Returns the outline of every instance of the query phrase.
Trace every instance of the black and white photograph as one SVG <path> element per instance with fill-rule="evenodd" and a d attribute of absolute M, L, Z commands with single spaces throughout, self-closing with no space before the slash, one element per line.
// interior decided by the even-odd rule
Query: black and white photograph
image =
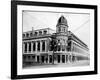
<path fill-rule="evenodd" d="M 77 75 L 96 74 L 97 72 L 97 44 L 96 40 L 97 38 L 96 32 L 97 28 L 97 6 L 89 5 L 68 4 L 54 3 L 33 2 L 30 2 L 19 1 L 15 2 L 12 2 L 12 15 L 13 13 L 12 22 L 12 50 L 12 78 L 30 78 L 49 77 L 64 76 Z M 17 75 L 17 77 L 14 76 Z"/>
<path fill-rule="evenodd" d="M 89 51 L 90 39 L 90 15 L 89 13 L 83 14 L 85 13 L 62 12 L 63 13 L 57 12 L 53 12 L 29 11 L 24 11 L 22 12 L 23 20 L 23 41 L 23 54 L 22 52 L 23 60 L 23 68 L 27 69 L 28 68 L 33 68 L 52 67 L 59 67 L 63 66 L 67 67 L 82 66 L 86 66 L 90 65 L 90 55 Z"/>

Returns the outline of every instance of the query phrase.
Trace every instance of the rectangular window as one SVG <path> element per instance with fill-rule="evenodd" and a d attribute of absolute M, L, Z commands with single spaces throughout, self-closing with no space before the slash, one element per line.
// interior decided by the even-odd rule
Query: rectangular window
<path fill-rule="evenodd" d="M 35 41 L 33 44 L 33 51 L 35 51 L 36 47 Z"/>
<path fill-rule="evenodd" d="M 29 43 L 29 53 L 31 50 L 31 43 Z"/>
<path fill-rule="evenodd" d="M 40 42 L 38 42 L 37 50 L 40 51 Z"/>
<path fill-rule="evenodd" d="M 42 42 L 42 51 L 45 51 L 45 42 Z"/>

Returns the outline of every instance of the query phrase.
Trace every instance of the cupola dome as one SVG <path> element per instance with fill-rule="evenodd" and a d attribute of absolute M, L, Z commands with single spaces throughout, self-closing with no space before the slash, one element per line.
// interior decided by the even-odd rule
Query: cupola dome
<path fill-rule="evenodd" d="M 66 18 L 62 15 L 58 20 L 57 26 L 58 25 L 66 25 L 67 27 L 67 22 Z"/>

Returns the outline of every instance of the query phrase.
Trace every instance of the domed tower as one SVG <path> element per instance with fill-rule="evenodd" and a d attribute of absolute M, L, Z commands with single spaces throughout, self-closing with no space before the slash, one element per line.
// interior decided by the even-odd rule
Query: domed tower
<path fill-rule="evenodd" d="M 58 22 L 56 28 L 56 33 L 67 33 L 68 31 L 68 26 L 66 18 L 62 15 L 58 20 Z"/>
<path fill-rule="evenodd" d="M 57 39 L 58 46 L 57 50 L 60 51 L 66 51 L 67 50 L 67 46 L 68 34 L 68 24 L 66 18 L 62 15 L 58 20 L 56 28 L 56 41 Z"/>

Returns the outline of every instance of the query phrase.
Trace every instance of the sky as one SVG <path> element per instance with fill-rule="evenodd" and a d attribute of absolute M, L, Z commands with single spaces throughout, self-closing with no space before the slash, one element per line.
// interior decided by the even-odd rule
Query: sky
<path fill-rule="evenodd" d="M 56 31 L 56 27 L 58 19 L 61 17 L 62 14 L 67 20 L 67 21 L 69 28 L 68 26 L 68 31 L 69 31 L 73 32 L 76 36 L 88 45 L 89 48 L 90 46 L 89 47 L 90 43 L 90 14 L 77 13 L 65 12 L 63 13 L 59 12 L 61 13 L 57 12 L 51 12 L 35 11 L 23 11 L 23 32 L 30 31 L 31 31 L 33 26 L 34 30 L 45 28 L 50 28 Z"/>

